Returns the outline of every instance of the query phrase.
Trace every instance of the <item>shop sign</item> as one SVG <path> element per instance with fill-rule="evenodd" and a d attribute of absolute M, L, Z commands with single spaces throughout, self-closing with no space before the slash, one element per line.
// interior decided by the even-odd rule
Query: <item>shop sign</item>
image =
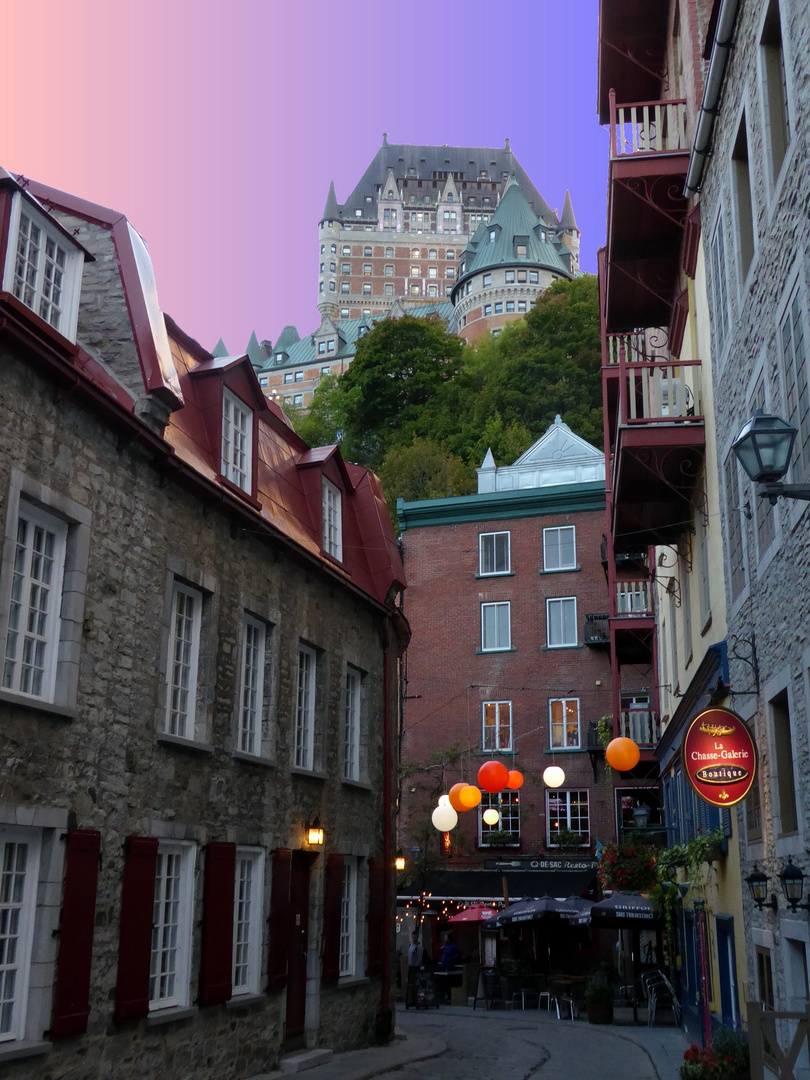
<path fill-rule="evenodd" d="M 744 721 L 734 713 L 722 708 L 710 708 L 699 714 L 690 724 L 683 742 L 683 762 L 686 773 L 696 793 L 705 801 L 717 807 L 731 806 L 745 798 L 755 781 L 757 759 L 754 741 Z"/>

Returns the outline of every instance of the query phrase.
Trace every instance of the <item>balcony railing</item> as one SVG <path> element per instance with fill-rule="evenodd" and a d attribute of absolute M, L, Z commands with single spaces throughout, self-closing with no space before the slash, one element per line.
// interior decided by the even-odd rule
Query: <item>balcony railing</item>
<path fill-rule="evenodd" d="M 654 331 L 622 335 L 608 335 L 605 344 L 605 353 L 609 370 L 619 370 L 619 422 L 623 425 L 703 422 L 702 384 L 702 362 L 698 360 L 681 361 L 671 358 L 666 351 L 657 349 Z"/>
<path fill-rule="evenodd" d="M 657 715 L 649 709 L 638 708 L 627 710 L 622 710 L 619 715 L 619 723 L 620 735 L 632 739 L 641 747 L 652 747 L 656 745 L 660 736 L 660 724 Z"/>
<path fill-rule="evenodd" d="M 689 151 L 686 135 L 686 102 L 682 99 L 621 104 L 616 104 L 615 95 L 611 90 L 610 97 L 610 158 L 683 152 Z"/>
<path fill-rule="evenodd" d="M 586 614 L 585 619 L 583 644 L 593 646 L 606 645 L 610 643 L 609 624 L 609 613 L 599 613 L 597 614 Z"/>
<path fill-rule="evenodd" d="M 650 580 L 636 580 L 634 581 L 617 581 L 616 586 L 616 613 L 621 616 L 630 615 L 653 615 L 652 591 Z"/>

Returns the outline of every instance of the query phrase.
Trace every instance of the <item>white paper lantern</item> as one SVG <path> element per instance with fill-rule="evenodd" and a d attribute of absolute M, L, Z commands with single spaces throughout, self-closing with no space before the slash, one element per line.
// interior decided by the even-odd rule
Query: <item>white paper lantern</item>
<path fill-rule="evenodd" d="M 450 805 L 449 798 L 449 794 L 444 794 L 439 797 L 438 802 L 438 806 L 446 806 Z"/>
<path fill-rule="evenodd" d="M 441 832 L 447 832 L 455 828 L 458 823 L 458 815 L 456 811 L 449 805 L 440 805 L 435 808 L 432 813 L 432 822 L 434 827 Z"/>
<path fill-rule="evenodd" d="M 542 778 L 547 787 L 554 788 L 559 788 L 565 781 L 565 774 L 562 768 L 555 766 L 549 766 L 544 770 Z"/>
<path fill-rule="evenodd" d="M 500 814 L 498 810 L 492 807 L 489 807 L 482 813 L 483 821 L 488 825 L 492 826 L 496 824 L 500 821 Z"/>

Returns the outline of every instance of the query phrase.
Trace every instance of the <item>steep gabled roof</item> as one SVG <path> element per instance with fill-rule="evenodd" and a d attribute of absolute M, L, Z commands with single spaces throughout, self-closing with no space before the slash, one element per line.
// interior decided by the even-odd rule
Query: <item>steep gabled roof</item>
<path fill-rule="evenodd" d="M 323 213 L 320 220 L 322 222 L 325 220 L 336 220 L 340 218 L 340 208 L 337 202 L 333 179 L 330 183 L 329 191 Z"/>
<path fill-rule="evenodd" d="M 575 229 L 579 231 L 577 223 L 574 214 L 571 200 L 569 190 L 566 188 L 562 214 L 560 220 L 561 227 L 567 229 Z"/>

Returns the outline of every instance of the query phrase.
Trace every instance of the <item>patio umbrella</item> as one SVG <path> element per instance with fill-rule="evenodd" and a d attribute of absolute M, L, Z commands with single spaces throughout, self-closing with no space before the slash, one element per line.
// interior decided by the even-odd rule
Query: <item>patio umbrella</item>
<path fill-rule="evenodd" d="M 615 892 L 612 896 L 593 905 L 591 909 L 591 924 L 596 927 L 601 926 L 616 928 L 623 928 L 629 925 L 652 924 L 660 921 L 649 898 L 634 892 Z"/>
<path fill-rule="evenodd" d="M 496 909 L 484 904 L 474 904 L 457 913 L 446 921 L 449 923 L 464 923 L 483 922 L 494 918 L 499 913 Z"/>
<path fill-rule="evenodd" d="M 511 905 L 501 911 L 497 918 L 497 926 L 503 926 L 543 918 L 550 914 L 557 914 L 553 906 L 559 902 L 552 897 L 544 896 L 538 899 L 526 898 Z"/>
<path fill-rule="evenodd" d="M 594 902 L 578 896 L 571 896 L 564 900 L 555 902 L 555 910 L 557 914 L 567 919 L 570 924 L 577 925 L 587 924 L 590 920 L 590 915 Z"/>

